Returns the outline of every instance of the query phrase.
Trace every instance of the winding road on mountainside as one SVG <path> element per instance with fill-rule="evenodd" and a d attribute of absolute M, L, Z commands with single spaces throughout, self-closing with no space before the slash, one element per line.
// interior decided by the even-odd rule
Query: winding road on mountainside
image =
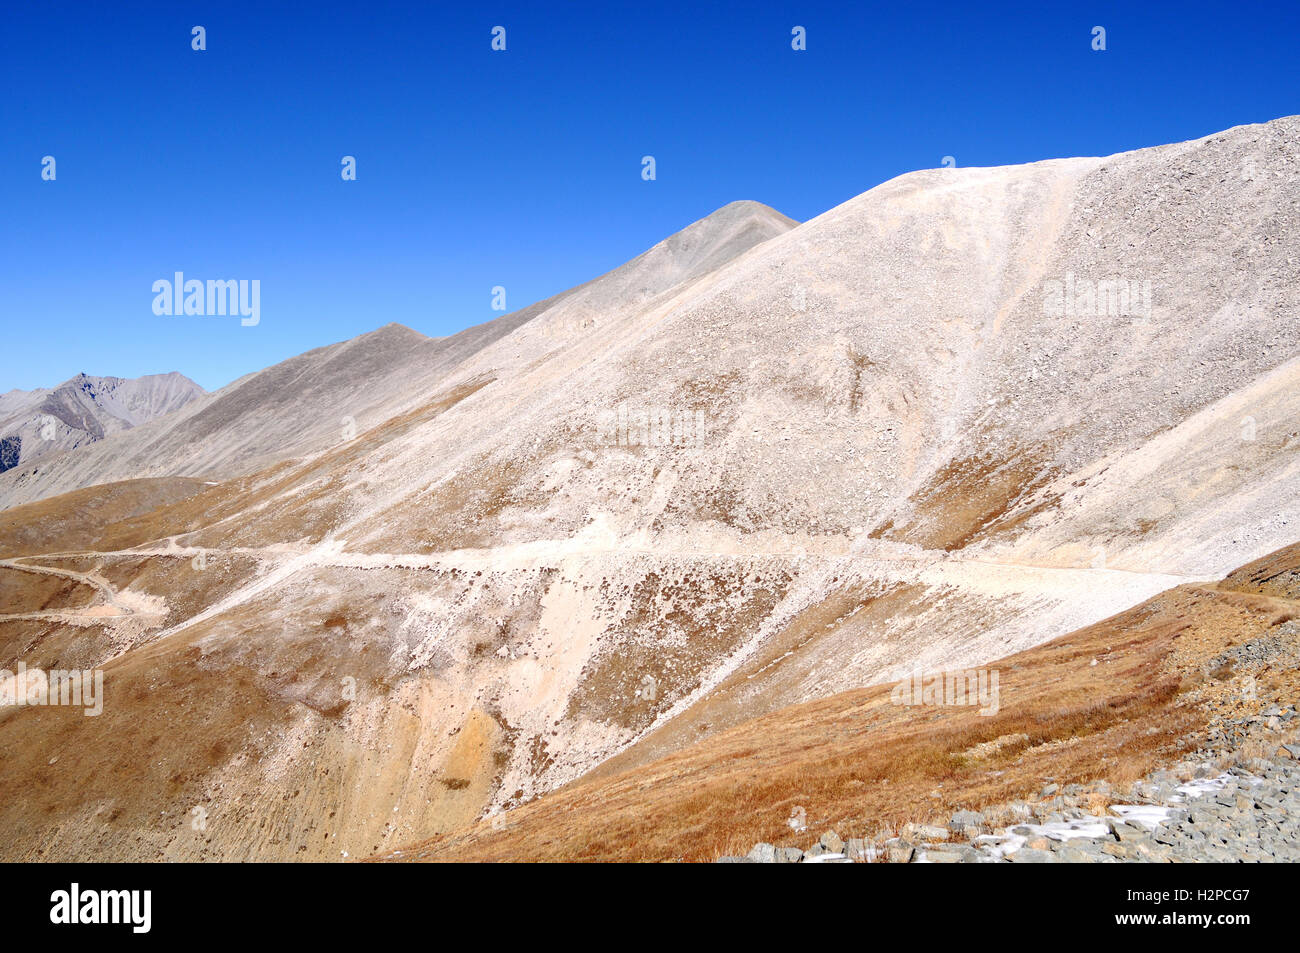
<path fill-rule="evenodd" d="M 65 609 L 43 610 L 26 613 L 0 614 L 0 622 L 24 620 L 48 620 L 84 624 L 88 622 L 111 621 L 138 614 L 136 610 L 120 601 L 117 592 L 108 581 L 94 573 L 83 573 L 71 570 L 28 564 L 28 560 L 39 557 L 17 557 L 9 559 L 0 559 L 0 568 L 7 568 L 22 572 L 57 576 L 90 586 L 103 594 L 107 601 L 107 605 L 92 604 L 78 609 Z M 117 610 L 111 614 L 101 611 L 109 608 Z M 79 555 L 119 555 L 115 554 L 88 554 Z"/>

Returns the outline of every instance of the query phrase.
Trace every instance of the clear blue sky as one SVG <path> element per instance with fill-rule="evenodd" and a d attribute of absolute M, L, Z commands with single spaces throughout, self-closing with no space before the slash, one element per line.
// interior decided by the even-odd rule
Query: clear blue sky
<path fill-rule="evenodd" d="M 0 8 L 0 277 L 5 333 L 0 390 L 54 385 L 79 371 L 125 376 L 179 369 L 210 389 L 294 354 L 396 321 L 437 336 L 492 318 L 491 287 L 505 286 L 511 311 L 595 276 L 731 200 L 755 198 L 803 221 L 906 170 L 936 166 L 948 154 L 963 167 L 1101 154 L 1180 140 L 1300 112 L 1300 3 L 1261 3 L 775 3 L 630 3 L 96 3 L 9 3 Z M 179 270 L 189 277 L 261 279 L 261 324 L 242 328 L 237 318 L 154 316 L 151 284 Z M 357 156 L 357 182 L 339 178 L 343 155 Z M 507 52 L 489 49 L 494 25 L 507 27 Z M 792 26 L 807 27 L 807 51 L 790 50 Z M 642 181 L 640 158 L 656 156 L 658 180 Z M 1095 24 L 1107 28 L 1106 52 L 1089 47 Z M 190 49 L 194 24 L 207 30 L 207 51 Z M 41 181 L 44 155 L 57 159 L 57 181 Z"/>

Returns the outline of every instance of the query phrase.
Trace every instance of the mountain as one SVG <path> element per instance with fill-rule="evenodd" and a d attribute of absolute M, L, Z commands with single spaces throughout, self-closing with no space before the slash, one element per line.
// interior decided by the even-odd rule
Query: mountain
<path fill-rule="evenodd" d="M 0 662 L 99 664 L 124 703 L 88 720 L 30 793 L 28 768 L 14 768 L 4 856 L 342 859 L 442 835 L 612 767 L 631 771 L 771 714 L 924 670 L 973 666 L 1021 652 L 1296 542 L 1300 286 L 1293 242 L 1300 219 L 1300 119 L 1293 117 L 1154 149 L 1009 167 L 925 170 L 898 177 L 798 226 L 755 202 L 726 206 L 609 274 L 510 317 L 437 342 L 390 327 L 252 375 L 163 420 L 0 476 L 0 580 L 11 594 L 0 627 Z M 0 753 L 8 757 L 60 723 L 25 712 L 0 718 Z M 223 820 L 195 839 L 185 814 L 195 805 L 219 806 Z M 158 733 L 150 726 L 180 718 L 186 731 Z"/>
<path fill-rule="evenodd" d="M 321 452 L 427 401 L 447 376 L 484 348 L 540 317 L 548 330 L 531 359 L 563 345 L 566 333 L 580 333 L 621 302 L 649 300 L 667 289 L 708 272 L 759 243 L 794 226 L 792 220 L 755 202 L 737 202 L 690 226 L 612 272 L 526 308 L 447 337 L 433 339 L 395 322 L 345 342 L 319 348 L 242 378 L 185 406 L 184 412 L 78 452 L 44 459 L 39 467 L 16 466 L 0 477 L 0 508 L 91 485 L 141 477 L 242 475 L 279 460 Z"/>
<path fill-rule="evenodd" d="M 166 415 L 183 407 L 205 393 L 201 387 L 181 374 L 173 372 L 168 374 L 148 375 L 133 379 L 94 377 L 81 373 L 54 388 L 29 391 L 12 390 L 0 396 L 0 473 L 51 453 L 84 446 Z"/>

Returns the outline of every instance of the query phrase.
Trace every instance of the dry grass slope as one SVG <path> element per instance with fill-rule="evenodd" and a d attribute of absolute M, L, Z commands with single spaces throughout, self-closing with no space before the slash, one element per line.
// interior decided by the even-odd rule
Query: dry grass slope
<path fill-rule="evenodd" d="M 1300 613 L 1300 551 L 1298 544 L 1242 568 L 1217 585 L 1182 585 L 1112 618 L 989 665 L 1000 672 L 1001 711 L 988 718 L 971 708 L 905 707 L 890 703 L 890 684 L 849 692 L 772 713 L 615 777 L 586 778 L 494 820 L 383 856 L 390 860 L 479 861 L 708 861 L 724 854 L 744 853 L 757 841 L 799 842 L 785 822 L 797 806 L 805 809 L 811 831 L 833 828 L 843 836 L 869 836 L 908 821 L 943 821 L 958 808 L 979 809 L 1032 795 L 1049 779 L 1061 784 L 1093 780 L 1129 783 L 1195 747 L 1219 705 L 1228 704 L 1238 714 L 1262 710 L 1275 700 L 1293 701 L 1300 689 L 1300 671 L 1284 667 L 1263 678 L 1257 700 L 1245 700 L 1231 687 L 1232 670 L 1205 666 L 1227 649 L 1258 637 Z"/>

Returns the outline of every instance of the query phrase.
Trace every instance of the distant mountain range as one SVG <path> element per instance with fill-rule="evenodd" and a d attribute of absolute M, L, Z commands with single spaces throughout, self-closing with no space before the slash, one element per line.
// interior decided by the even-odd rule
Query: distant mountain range
<path fill-rule="evenodd" d="M 80 374 L 51 389 L 13 390 L 0 395 L 0 473 L 57 451 L 72 450 L 146 423 L 180 408 L 204 394 L 203 388 L 179 372 L 128 379 Z"/>

